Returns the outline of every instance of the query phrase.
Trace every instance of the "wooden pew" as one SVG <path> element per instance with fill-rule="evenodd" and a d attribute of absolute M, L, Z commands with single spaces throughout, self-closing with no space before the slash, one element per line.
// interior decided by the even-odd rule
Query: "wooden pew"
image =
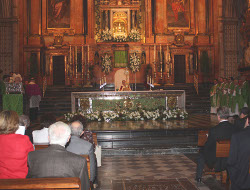
<path fill-rule="evenodd" d="M 89 155 L 80 155 L 83 157 L 87 160 L 87 164 L 89 179 L 90 177 L 90 162 Z"/>
<path fill-rule="evenodd" d="M 81 190 L 81 183 L 79 178 L 75 177 L 73 178 L 39 178 L 19 179 L 0 179 L 0 189 L 3 190 L 19 190 L 23 189 L 27 190 L 31 189 L 47 190 Z"/>
<path fill-rule="evenodd" d="M 219 140 L 221 141 L 217 141 L 216 144 L 216 157 L 222 158 L 227 157 L 229 157 L 230 145 L 230 140 Z"/>
<path fill-rule="evenodd" d="M 203 146 L 204 146 L 207 140 L 208 136 L 208 130 L 202 130 L 198 132 L 198 146 L 202 147 Z"/>
<path fill-rule="evenodd" d="M 93 140 L 96 146 L 98 145 L 97 136 L 97 134 L 96 133 L 92 133 L 93 137 Z"/>

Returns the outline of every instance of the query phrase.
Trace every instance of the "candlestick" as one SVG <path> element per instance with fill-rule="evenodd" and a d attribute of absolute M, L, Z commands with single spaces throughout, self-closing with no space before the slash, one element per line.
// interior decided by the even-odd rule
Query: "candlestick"
<path fill-rule="evenodd" d="M 152 77 L 150 76 L 149 82 L 151 85 L 152 79 Z"/>
<path fill-rule="evenodd" d="M 160 63 L 162 60 L 161 56 L 162 58 L 162 48 L 160 43 Z"/>
<path fill-rule="evenodd" d="M 82 57 L 82 80 L 84 77 L 84 66 L 83 68 L 84 62 L 84 46 L 82 44 L 82 53 L 81 51 Z"/>
<path fill-rule="evenodd" d="M 77 46 L 75 46 L 75 67 L 76 77 L 77 79 Z"/>
<path fill-rule="evenodd" d="M 156 59 L 156 45 L 154 45 L 154 63 Z"/>
<path fill-rule="evenodd" d="M 89 44 L 88 46 L 88 51 L 87 49 L 88 53 L 88 60 L 87 58 L 89 64 Z"/>
<path fill-rule="evenodd" d="M 100 81 L 100 87 L 102 85 L 101 82 L 101 78 Z"/>
<path fill-rule="evenodd" d="M 70 53 L 69 57 L 69 61 L 71 65 L 71 44 L 70 46 L 70 52 L 69 55 Z"/>
<path fill-rule="evenodd" d="M 104 76 L 104 81 L 106 84 L 106 76 Z"/>

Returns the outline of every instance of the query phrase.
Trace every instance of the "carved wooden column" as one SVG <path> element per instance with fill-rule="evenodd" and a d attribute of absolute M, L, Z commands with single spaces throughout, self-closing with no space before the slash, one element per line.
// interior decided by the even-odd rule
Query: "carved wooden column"
<path fill-rule="evenodd" d="M 135 28 L 135 10 L 132 10 L 132 29 Z"/>
<path fill-rule="evenodd" d="M 206 0 L 198 0 L 198 20 L 199 26 L 198 26 L 199 28 L 198 33 L 201 34 L 205 34 L 206 32 Z"/>
<path fill-rule="evenodd" d="M 166 20 L 166 18 L 164 18 L 164 7 L 162 5 L 164 4 L 164 0 L 155 0 L 155 33 L 163 33 L 164 26 L 163 22 L 164 24 L 164 20 Z"/>
<path fill-rule="evenodd" d="M 146 24 L 145 29 L 146 27 L 145 33 L 146 39 L 146 43 L 153 43 L 154 37 L 153 39 L 152 30 L 152 11 L 151 0 L 145 0 L 145 16 L 146 14 L 145 22 Z"/>
<path fill-rule="evenodd" d="M 104 29 L 109 28 L 109 17 L 108 10 L 105 10 L 105 25 Z"/>

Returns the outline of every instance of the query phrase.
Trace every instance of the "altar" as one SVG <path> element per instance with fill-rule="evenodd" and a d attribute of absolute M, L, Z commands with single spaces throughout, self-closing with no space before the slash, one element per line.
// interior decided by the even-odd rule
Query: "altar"
<path fill-rule="evenodd" d="M 113 111 L 122 110 L 126 109 L 131 111 L 141 109 L 147 110 L 164 109 L 172 109 L 179 108 L 185 110 L 186 99 L 185 90 L 159 90 L 155 91 L 113 91 L 91 92 L 72 92 L 71 97 L 72 113 L 79 112 L 89 112 L 87 113 L 98 111 Z"/>

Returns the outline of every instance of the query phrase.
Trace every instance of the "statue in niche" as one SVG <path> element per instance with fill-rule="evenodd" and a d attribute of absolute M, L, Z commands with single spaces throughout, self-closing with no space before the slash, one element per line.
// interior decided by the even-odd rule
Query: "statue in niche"
<path fill-rule="evenodd" d="M 114 23 L 114 28 L 113 26 L 114 31 L 113 34 L 114 32 L 114 37 L 119 36 L 125 36 L 126 38 L 126 32 L 125 27 L 123 22 L 118 22 Z"/>

